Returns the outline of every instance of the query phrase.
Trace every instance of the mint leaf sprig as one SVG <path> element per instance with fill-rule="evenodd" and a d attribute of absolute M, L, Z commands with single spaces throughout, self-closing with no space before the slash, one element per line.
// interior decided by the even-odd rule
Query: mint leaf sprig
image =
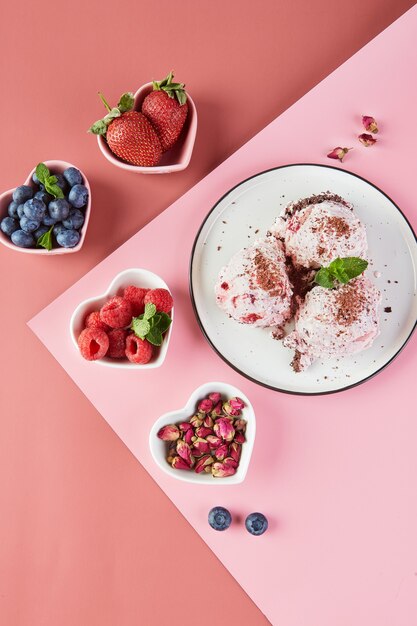
<path fill-rule="evenodd" d="M 338 258 L 331 262 L 327 267 L 323 267 L 318 270 L 315 276 L 315 282 L 325 288 L 332 289 L 335 287 L 334 282 L 337 281 L 340 283 L 345 284 L 365 271 L 369 262 L 358 257 L 345 257 L 343 258 Z"/>
<path fill-rule="evenodd" d="M 38 238 L 37 243 L 37 247 L 42 247 L 49 251 L 52 249 L 52 237 L 53 225 L 52 225 L 49 230 Z"/>
<path fill-rule="evenodd" d="M 121 96 L 117 107 L 111 108 L 101 92 L 99 92 L 99 96 L 107 111 L 105 117 L 97 121 L 87 131 L 93 134 L 106 136 L 107 128 L 114 119 L 121 116 L 124 113 L 133 109 L 134 103 L 134 96 L 132 92 L 126 92 Z"/>
<path fill-rule="evenodd" d="M 40 183 L 44 185 L 45 191 L 56 198 L 64 198 L 64 194 L 61 188 L 57 184 L 58 178 L 50 173 L 49 169 L 47 167 L 44 163 L 39 163 L 36 168 L 35 172 L 38 179 Z"/>
<path fill-rule="evenodd" d="M 164 312 L 158 312 L 155 305 L 151 303 L 147 303 L 143 314 L 132 319 L 131 328 L 140 339 L 145 339 L 155 346 L 162 346 L 163 335 L 168 329 L 172 322 L 172 320 L 168 314 Z"/>

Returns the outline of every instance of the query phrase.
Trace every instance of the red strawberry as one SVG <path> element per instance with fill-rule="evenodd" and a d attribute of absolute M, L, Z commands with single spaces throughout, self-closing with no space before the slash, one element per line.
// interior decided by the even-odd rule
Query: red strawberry
<path fill-rule="evenodd" d="M 177 141 L 185 122 L 188 112 L 187 96 L 182 83 L 172 83 L 173 73 L 171 72 L 163 81 L 153 82 L 153 90 L 144 100 L 142 104 L 142 113 L 149 119 L 156 131 L 160 140 L 163 152 L 169 150 Z"/>
<path fill-rule="evenodd" d="M 161 144 L 157 134 L 149 121 L 142 113 L 132 110 L 134 103 L 133 93 L 125 93 L 121 98 L 117 107 L 111 108 L 100 93 L 100 97 L 108 111 L 106 116 L 92 125 L 90 132 L 106 136 L 109 147 L 114 154 L 128 163 L 139 166 L 154 166 L 158 164 L 162 154 Z"/>

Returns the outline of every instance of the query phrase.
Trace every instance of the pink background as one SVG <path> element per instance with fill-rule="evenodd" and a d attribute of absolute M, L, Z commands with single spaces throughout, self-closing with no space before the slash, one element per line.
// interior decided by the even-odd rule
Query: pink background
<path fill-rule="evenodd" d="M 77 255 L 46 260 L 0 251 L 4 292 L 14 298 L 13 320 L 5 307 L 2 314 L 3 355 L 21 354 L 20 360 L 7 360 L 3 377 L 0 492 L 5 500 L 1 525 L 1 609 L 7 624 L 117 624 L 212 623 L 205 606 L 215 597 L 220 623 L 263 623 L 262 616 L 85 399 L 26 328 L 23 323 L 204 174 L 393 19 L 411 3 L 351 3 L 349 7 L 317 2 L 312 9 L 291 3 L 291 10 L 266 3 L 259 18 L 263 28 L 252 33 L 253 18 L 211 3 L 200 32 L 192 28 L 191 6 L 164 22 L 159 14 L 148 15 L 153 37 L 137 42 L 137 21 L 118 14 L 104 15 L 95 8 L 75 22 L 76 4 L 60 10 L 61 40 L 52 40 L 44 23 L 46 7 L 38 6 L 36 16 L 14 10 L 28 48 L 16 44 L 16 27 L 7 29 L 1 44 L 16 54 L 15 63 L 4 69 L 3 84 L 10 84 L 10 96 L 2 100 L 2 119 L 9 119 L 12 104 L 15 123 L 4 123 L 3 140 L 20 159 L 15 163 L 2 151 L 2 186 L 18 184 L 37 160 L 58 157 L 73 161 L 89 172 L 93 188 L 95 210 L 84 250 Z M 410 387 L 415 355 L 415 338 L 401 358 L 377 379 L 362 388 L 318 402 L 272 394 L 264 396 L 278 414 L 274 426 L 280 483 L 276 502 L 258 501 L 265 511 L 280 507 L 272 538 L 277 539 L 276 595 L 265 600 L 281 611 L 284 624 L 390 624 L 411 625 L 415 610 L 415 510 L 410 507 L 415 495 L 415 430 L 410 409 L 401 414 L 387 399 Z M 188 172 L 171 178 L 141 178 L 114 170 L 99 153 L 93 139 L 82 132 L 100 112 L 94 93 L 101 87 L 110 98 L 164 72 L 167 64 L 177 69 L 178 79 L 185 75 L 200 112 L 201 125 L 193 161 Z M 337 106 L 322 107 L 326 116 L 303 143 L 288 136 L 285 145 L 266 153 L 257 165 L 310 158 L 319 161 L 318 145 L 333 143 L 351 127 L 351 117 L 366 105 L 389 119 L 391 151 L 360 155 L 345 164 L 383 186 L 409 214 L 414 161 L 413 136 L 404 142 L 404 104 L 374 76 L 382 58 L 377 54 L 360 91 L 348 90 L 342 107 L 339 94 L 333 93 Z M 229 77 L 241 75 L 243 63 L 248 76 L 264 85 L 270 75 L 276 78 L 268 93 L 227 89 Z M 207 365 L 187 379 L 191 388 L 220 367 L 193 326 L 192 340 L 207 353 Z M 109 53 L 109 43 L 124 25 L 132 34 L 124 39 L 127 63 Z M 239 543 L 243 558 L 250 558 L 254 544 L 236 530 L 226 547 L 231 553 Z M 402 184 L 383 167 L 389 154 L 397 160 L 398 149 L 403 152 Z M 162 399 L 159 412 L 183 402 L 188 391 L 178 388 Z M 294 28 L 303 41 L 311 33 L 313 16 L 317 20 L 308 56 L 303 46 L 293 50 Z M 168 31 L 188 28 L 192 39 L 177 40 L 174 54 Z M 346 399 L 351 398 L 366 410 L 353 416 Z M 44 89 L 45 61 L 53 80 L 54 89 Z M 97 26 L 98 40 L 87 40 L 87 24 Z M 403 64 L 385 61 L 381 70 L 394 71 Z M 248 393 L 254 387 L 230 373 Z M 196 569 L 204 587 L 193 590 Z M 197 526 L 207 511 L 194 511 Z M 215 144 L 208 142 L 214 124 L 217 129 Z M 190 221 L 190 233 L 201 216 L 196 213 Z M 210 82 L 221 73 L 214 95 Z M 401 40 L 390 41 L 391 51 L 401 46 Z M 217 59 L 210 56 L 215 35 Z M 178 611 L 178 598 L 184 597 L 184 611 Z M 242 505 L 237 493 L 227 500 Z M 228 59 L 228 71 L 223 73 L 223 57 Z M 231 183 L 227 176 L 220 181 L 223 188 Z M 154 416 L 143 411 L 144 424 Z M 351 512 L 367 511 L 362 519 Z M 253 580 L 254 572 L 241 572 Z"/>

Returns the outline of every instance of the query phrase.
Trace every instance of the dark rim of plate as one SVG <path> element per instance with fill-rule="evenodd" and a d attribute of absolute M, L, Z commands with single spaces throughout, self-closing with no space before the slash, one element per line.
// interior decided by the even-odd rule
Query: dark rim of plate
<path fill-rule="evenodd" d="M 410 339 L 417 326 L 417 319 L 415 322 L 409 334 L 403 343 L 397 351 L 387 362 L 374 372 L 368 376 L 354 383 L 333 390 L 312 392 L 298 391 L 294 391 L 267 384 L 247 374 L 227 359 L 214 344 L 209 337 L 203 325 L 198 312 L 194 295 L 192 275 L 194 256 L 201 232 L 210 216 L 221 202 L 232 192 L 241 185 L 253 179 L 273 171 L 294 167 L 307 166 L 316 168 L 317 167 L 333 170 L 352 176 L 361 180 L 369 185 L 385 196 L 398 211 L 404 220 L 414 237 L 415 242 L 417 243 L 417 236 L 408 219 L 396 203 L 383 191 L 377 186 L 360 175 L 330 165 L 309 163 L 295 163 L 270 168 L 257 173 L 241 181 L 228 190 L 213 206 L 207 214 L 199 228 L 195 238 L 191 252 L 189 267 L 189 291 L 193 309 L 199 326 L 205 338 L 211 347 L 223 361 L 227 363 L 231 368 L 246 378 L 259 385 L 272 390 L 292 395 L 311 396 L 328 395 L 348 390 L 360 385 L 373 378 L 387 367 L 399 355 Z"/>

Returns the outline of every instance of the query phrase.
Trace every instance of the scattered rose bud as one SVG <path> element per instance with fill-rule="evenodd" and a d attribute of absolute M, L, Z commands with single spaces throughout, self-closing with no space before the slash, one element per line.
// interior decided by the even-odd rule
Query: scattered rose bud
<path fill-rule="evenodd" d="M 242 448 L 240 444 L 235 441 L 230 445 L 229 451 L 230 449 L 230 455 L 233 460 L 237 463 L 239 463 L 240 458 L 241 454 L 241 450 Z"/>
<path fill-rule="evenodd" d="M 366 130 L 371 133 L 376 134 L 378 133 L 378 126 L 376 121 L 374 117 L 370 116 L 362 116 L 362 123 L 365 129 Z"/>
<path fill-rule="evenodd" d="M 173 468 L 177 469 L 186 470 L 191 470 L 191 466 L 187 464 L 187 462 L 179 456 L 177 456 L 173 459 L 171 464 Z"/>
<path fill-rule="evenodd" d="M 228 456 L 229 452 L 229 447 L 227 443 L 223 443 L 223 444 L 218 447 L 218 448 L 214 450 L 214 456 L 220 461 L 222 461 Z"/>
<path fill-rule="evenodd" d="M 362 134 L 358 136 L 359 141 L 365 146 L 368 147 L 373 146 L 377 141 L 378 140 L 371 135 L 372 134 L 363 133 Z"/>
<path fill-rule="evenodd" d="M 231 422 L 231 421 L 226 418 L 218 418 L 214 424 L 214 428 L 215 434 L 221 438 L 226 441 L 232 441 L 235 435 L 235 431 Z"/>
<path fill-rule="evenodd" d="M 342 162 L 344 158 L 349 151 L 353 149 L 354 148 L 347 148 L 337 147 L 330 151 L 327 155 L 327 157 L 333 159 L 338 159 Z"/>
<path fill-rule="evenodd" d="M 221 399 L 221 394 L 217 392 L 215 392 L 210 394 L 209 394 L 208 398 L 212 401 L 213 405 L 216 405 Z"/>
<path fill-rule="evenodd" d="M 208 435 L 207 438 L 207 442 L 209 443 L 210 449 L 215 449 L 221 445 L 223 443 L 222 442 L 221 438 L 216 436 L 217 435 Z"/>
<path fill-rule="evenodd" d="M 176 449 L 179 456 L 191 467 L 192 467 L 194 463 L 194 459 L 191 453 L 191 449 L 189 445 L 184 441 L 180 439 L 177 442 L 177 444 Z"/>
<path fill-rule="evenodd" d="M 214 458 L 209 454 L 205 455 L 204 455 L 198 459 L 195 465 L 194 469 L 196 473 L 201 473 L 209 468 L 208 471 L 211 471 L 210 466 L 214 461 Z"/>
<path fill-rule="evenodd" d="M 246 440 L 245 435 L 243 434 L 244 433 L 240 431 L 235 433 L 234 440 L 235 442 L 241 444 L 245 442 Z"/>
<path fill-rule="evenodd" d="M 226 465 L 220 462 L 216 462 L 211 465 L 211 472 L 213 477 L 226 477 L 234 475 L 236 472 L 236 468 L 231 466 L 232 465 Z"/>
<path fill-rule="evenodd" d="M 201 438 L 205 438 L 204 439 L 209 435 L 213 435 L 214 433 L 212 428 L 208 428 L 204 426 L 202 426 L 196 429 L 196 435 Z"/>
<path fill-rule="evenodd" d="M 193 453 L 195 450 L 198 455 L 199 456 L 203 454 L 206 454 L 210 452 L 210 448 L 209 444 L 205 439 L 201 438 L 198 438 L 194 441 L 193 446 Z"/>
<path fill-rule="evenodd" d="M 211 411 L 213 407 L 213 401 L 208 398 L 206 398 L 201 401 L 198 405 L 198 411 L 202 413 L 207 413 Z"/>
<path fill-rule="evenodd" d="M 177 440 L 180 436 L 180 432 L 177 426 L 173 425 L 168 425 L 163 427 L 159 430 L 157 434 L 158 438 L 159 438 L 164 441 L 173 441 Z"/>
<path fill-rule="evenodd" d="M 236 419 L 234 422 L 234 427 L 236 431 L 240 431 L 245 432 L 246 428 L 246 421 L 242 419 Z"/>

